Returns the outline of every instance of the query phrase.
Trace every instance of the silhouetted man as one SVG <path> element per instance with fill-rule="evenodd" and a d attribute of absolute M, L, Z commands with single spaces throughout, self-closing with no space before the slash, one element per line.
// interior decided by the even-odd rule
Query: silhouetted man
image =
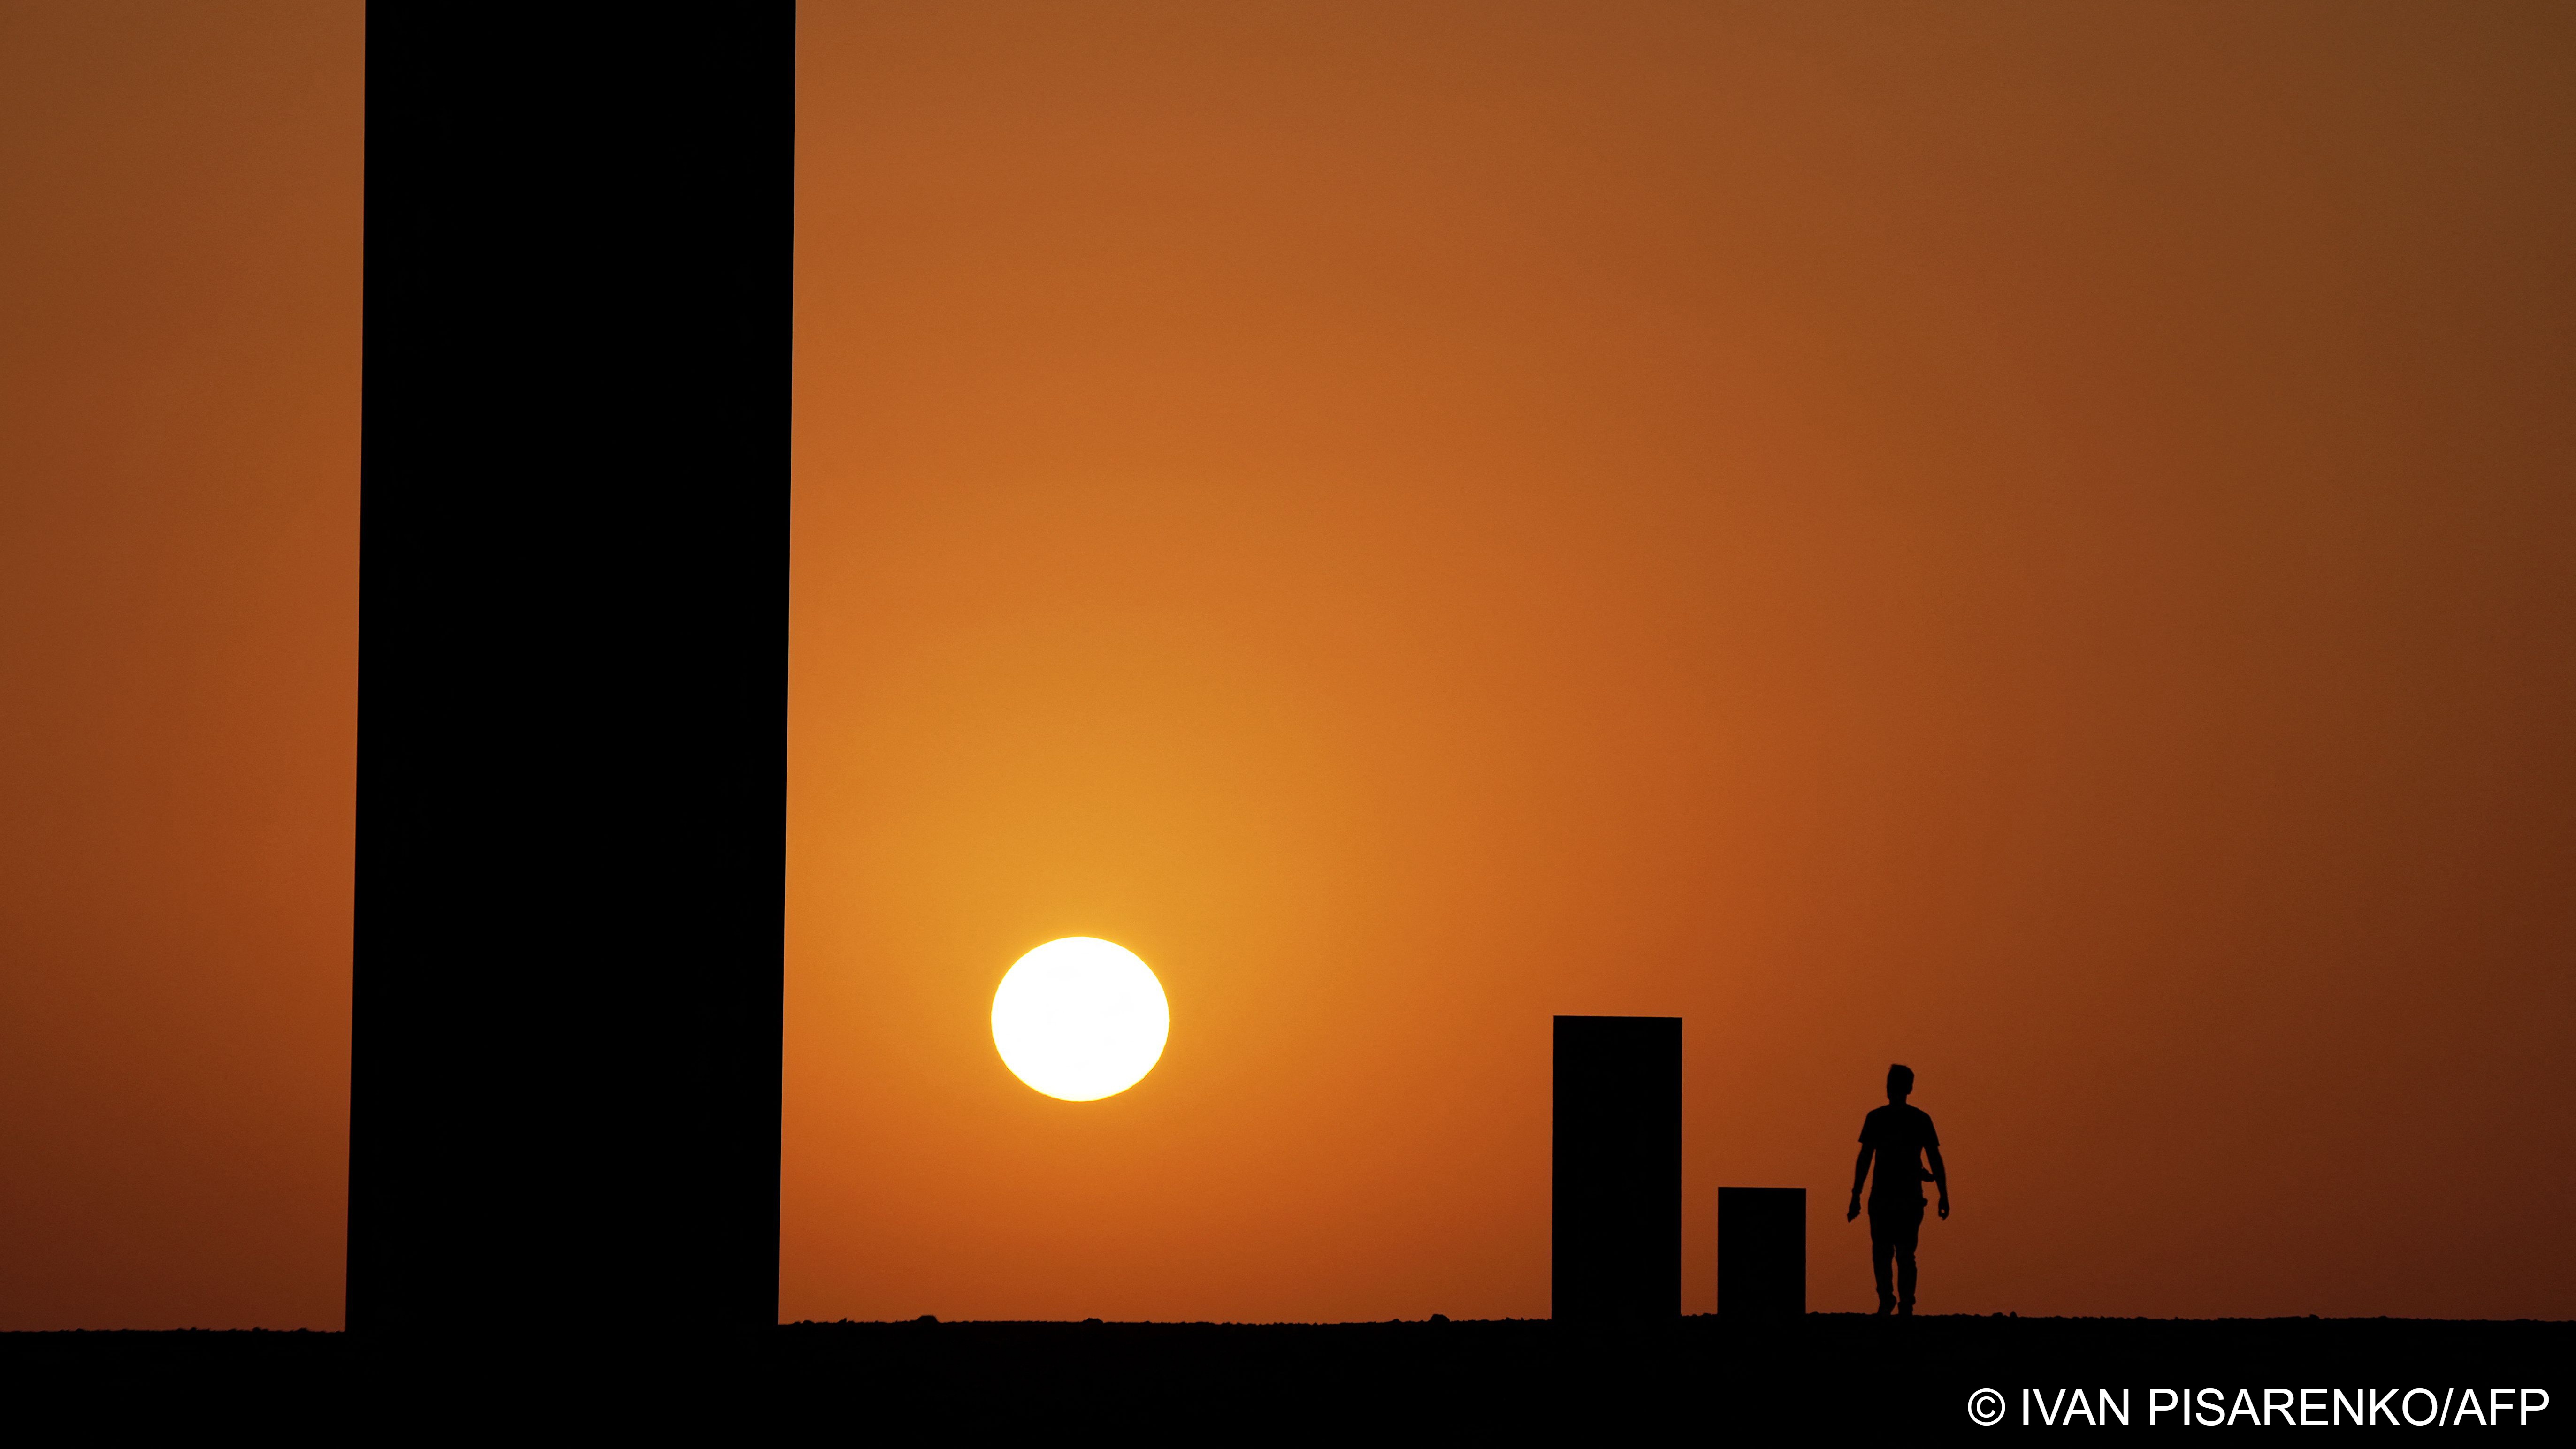
<path fill-rule="evenodd" d="M 1870 1184 L 1869 1212 L 1874 1274 L 1879 1302 L 1877 1313 L 1911 1316 L 1915 1305 L 1917 1280 L 1916 1250 L 1925 1207 L 1920 1185 L 1923 1180 L 1935 1181 L 1939 1190 L 1938 1214 L 1945 1220 L 1951 1212 L 1944 1165 L 1933 1123 L 1927 1114 L 1906 1104 L 1915 1080 L 1911 1068 L 1900 1064 L 1889 1067 L 1886 1083 L 1888 1105 L 1871 1110 L 1864 1119 L 1847 1222 L 1858 1216 L 1862 1208 L 1861 1192 L 1875 1156 L 1878 1171 Z M 1896 1272 L 1891 1285 L 1891 1258 Z"/>

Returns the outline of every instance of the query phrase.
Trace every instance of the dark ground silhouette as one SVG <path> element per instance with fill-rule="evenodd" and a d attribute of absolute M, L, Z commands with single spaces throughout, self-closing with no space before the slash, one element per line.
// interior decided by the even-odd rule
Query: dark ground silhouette
<path fill-rule="evenodd" d="M 2576 1323 L 2397 1320 L 2135 1320 L 1811 1315 L 1741 1326 L 1698 1315 L 1654 1328 L 1588 1329 L 1543 1320 L 1322 1325 L 991 1323 L 797 1323 L 761 1336 L 696 1345 L 575 1333 L 405 1347 L 330 1334 L 115 1333 L 0 1335 L 0 1376 L 16 1424 L 69 1417 L 94 1429 L 243 1424 L 289 1439 L 335 1435 L 353 1422 L 535 1431 L 633 1424 L 671 1431 L 823 1433 L 840 1440 L 920 1426 L 963 1432 L 1033 1423 L 1259 1438 L 1294 1428 L 1369 1433 L 1687 1426 L 1692 1432 L 1853 1428 L 1988 1434 L 1965 1415 L 1973 1391 L 1994 1387 L 2016 1403 L 2022 1389 L 2127 1389 L 2140 1428 L 2150 1388 L 2347 1389 L 2541 1387 L 2552 1400 L 2530 1425 L 2545 1431 L 2576 1418 Z"/>

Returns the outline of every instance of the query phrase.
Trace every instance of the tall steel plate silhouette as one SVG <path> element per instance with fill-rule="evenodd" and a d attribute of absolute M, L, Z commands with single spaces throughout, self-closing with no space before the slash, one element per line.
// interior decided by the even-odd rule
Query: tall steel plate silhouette
<path fill-rule="evenodd" d="M 614 7 L 371 5 L 368 18 L 365 351 L 356 944 L 348 1322 L 358 1332 L 486 1329 L 558 1315 L 635 1328 L 764 1327 L 776 1319 L 794 76 L 793 5 L 745 2 L 667 12 Z"/>
<path fill-rule="evenodd" d="M 1682 1022 L 1680 1018 L 1558 1016 L 1554 1020 L 1552 1315 L 1559 1320 L 1629 1320 L 1677 1317 L 1680 1303 Z"/>
<path fill-rule="evenodd" d="M 1802 1188 L 1720 1187 L 1719 1192 L 1717 1258 L 1717 1311 L 1721 1317 L 1801 1318 L 1806 1311 L 1806 1190 Z"/>

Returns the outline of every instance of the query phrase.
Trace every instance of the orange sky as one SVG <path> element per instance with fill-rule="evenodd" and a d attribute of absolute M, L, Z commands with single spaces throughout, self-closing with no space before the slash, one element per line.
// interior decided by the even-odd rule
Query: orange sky
<path fill-rule="evenodd" d="M 1839 1221 L 1856 1128 L 1890 1059 L 1911 1062 L 1946 1143 L 1958 1214 L 1924 1234 L 1927 1312 L 2576 1314 L 2576 1141 L 2560 1103 L 2576 1030 L 2576 572 L 2576 22 L 2562 6 L 1293 5 L 805 7 L 802 64 L 783 1310 L 785 1316 L 1376 1318 L 1546 1312 L 1549 1015 L 1567 1011 L 1686 1017 L 1686 1309 L 1710 1309 L 1719 1183 L 1809 1186 L 1813 1307 L 1869 1305 L 1863 1229 Z M 0 14 L 0 1327 L 338 1324 L 345 1164 L 362 73 L 358 7 L 36 4 Z M 1123 1097 L 1065 1105 L 1013 1080 L 985 1032 L 991 989 L 1022 950 L 1067 933 L 1120 940 L 1163 975 L 1173 1027 L 1163 1064 Z"/>

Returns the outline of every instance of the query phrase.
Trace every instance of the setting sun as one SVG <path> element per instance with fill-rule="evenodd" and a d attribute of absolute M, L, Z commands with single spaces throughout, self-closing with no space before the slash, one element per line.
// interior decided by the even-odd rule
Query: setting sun
<path fill-rule="evenodd" d="M 1005 976 L 994 997 L 990 1020 L 995 1044 L 1006 1065 L 1024 1082 L 1042 1093 L 1068 1101 L 1090 1101 L 1121 1093 L 1143 1078 L 1158 1061 L 1168 1037 L 1168 1004 L 1159 980 L 1138 956 L 1111 942 L 1088 937 L 1070 937 L 1047 943 L 1022 956 Z"/>

